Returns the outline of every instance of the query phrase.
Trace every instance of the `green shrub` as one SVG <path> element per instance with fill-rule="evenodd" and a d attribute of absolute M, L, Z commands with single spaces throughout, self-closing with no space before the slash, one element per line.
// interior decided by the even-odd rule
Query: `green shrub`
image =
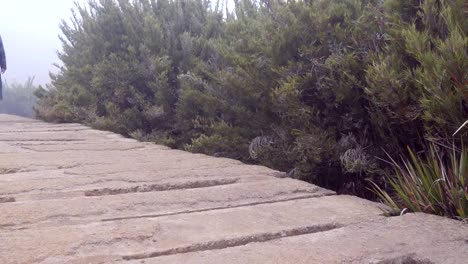
<path fill-rule="evenodd" d="M 370 119 L 367 109 L 369 103 L 365 91 L 365 71 L 371 62 L 372 54 L 378 52 L 384 43 L 380 36 L 379 20 L 381 19 L 378 2 L 338 0 L 334 1 L 294 2 L 279 10 L 272 22 L 279 30 L 273 35 L 272 52 L 278 76 L 278 82 L 271 92 L 272 109 L 278 117 L 268 134 L 260 135 L 269 137 L 272 143 L 264 147 L 256 158 L 264 164 L 278 164 L 292 176 L 319 184 L 342 192 L 361 193 L 365 192 L 365 178 L 372 177 L 375 164 L 372 145 Z M 362 156 L 349 155 L 353 150 L 360 149 Z M 352 137 L 354 144 L 345 144 L 346 139 Z M 359 171 L 351 163 L 360 164 Z M 358 161 L 358 157 L 365 157 L 366 160 Z"/>
<path fill-rule="evenodd" d="M 388 40 L 384 50 L 376 55 L 371 66 L 367 70 L 367 82 L 366 93 L 370 103 L 369 110 L 375 137 L 380 138 L 381 146 L 393 155 L 399 152 L 400 148 L 406 146 L 417 148 L 422 137 L 443 141 L 450 136 L 465 119 L 468 114 L 468 87 L 466 81 L 468 77 L 468 25 L 463 5 L 464 0 L 436 0 L 414 1 L 389 0 L 385 2 L 386 12 L 386 18 L 389 22 L 387 31 Z"/>
<path fill-rule="evenodd" d="M 468 116 L 467 86 L 468 50 L 467 45 L 468 21 L 464 12 L 464 0 L 383 0 L 275 1 L 244 0 L 234 1 L 235 9 L 223 11 L 220 4 L 212 5 L 206 0 L 161 0 L 157 1 L 102 0 L 89 2 L 85 7 L 78 6 L 72 22 L 61 25 L 63 49 L 59 54 L 63 64 L 47 91 L 42 89 L 36 110 L 39 117 L 50 121 L 81 122 L 143 140 L 166 144 L 172 147 L 219 156 L 235 158 L 250 163 L 257 163 L 288 172 L 290 176 L 309 181 L 340 192 L 369 196 L 368 178 L 385 187 L 385 176 L 392 167 L 382 161 L 384 150 L 395 157 L 408 145 L 417 153 L 425 147 L 420 140 L 426 138 L 443 145 L 455 128 Z M 454 142 L 468 144 L 466 136 Z"/>

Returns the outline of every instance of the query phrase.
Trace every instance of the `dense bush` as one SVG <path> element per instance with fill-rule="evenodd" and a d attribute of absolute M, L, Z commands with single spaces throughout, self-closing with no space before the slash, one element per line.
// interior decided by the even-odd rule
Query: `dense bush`
<path fill-rule="evenodd" d="M 213 4 L 204 0 L 101 0 L 89 2 L 85 7 L 77 6 L 72 24 L 62 24 L 63 51 L 59 54 L 64 66 L 54 77 L 50 89 L 41 91 L 37 115 L 44 120 L 66 122 L 81 122 L 134 137 L 192 151 L 239 159 L 251 163 L 259 163 L 288 172 L 290 176 L 314 182 L 340 191 L 366 195 L 368 178 L 380 184 L 385 182 L 384 174 L 392 168 L 383 160 L 383 150 L 395 156 L 408 145 L 419 151 L 425 147 L 420 142 L 424 138 L 441 143 L 467 118 L 467 70 L 468 66 L 467 39 L 468 26 L 463 0 L 349 0 L 311 1 L 235 0 L 234 10 L 226 8 L 224 0 Z"/>
<path fill-rule="evenodd" d="M 3 100 L 0 101 L 0 113 L 16 115 L 30 118 L 34 116 L 34 111 L 33 109 L 36 103 L 37 99 L 34 95 L 34 93 L 37 88 L 38 87 L 33 84 L 34 78 L 30 78 L 24 83 L 9 83 L 5 82 L 3 86 Z"/>
<path fill-rule="evenodd" d="M 466 119 L 468 115 L 467 100 L 468 56 L 467 43 L 468 24 L 464 14 L 463 1 L 455 1 L 425 0 L 420 6 L 418 1 L 393 1 L 386 1 L 387 18 L 391 26 L 388 30 L 389 40 L 383 52 L 379 53 L 367 71 L 367 87 L 366 91 L 371 103 L 372 126 L 377 130 L 377 136 L 386 141 L 385 149 L 390 149 L 404 145 L 412 146 L 418 143 L 423 135 L 434 140 L 443 140 L 453 133 Z"/>

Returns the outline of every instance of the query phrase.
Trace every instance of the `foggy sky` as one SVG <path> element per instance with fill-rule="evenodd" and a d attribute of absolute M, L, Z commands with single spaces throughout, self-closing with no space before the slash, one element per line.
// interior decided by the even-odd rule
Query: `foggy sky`
<path fill-rule="evenodd" d="M 35 76 L 35 84 L 44 84 L 50 82 L 49 75 L 49 71 L 56 71 L 52 64 L 59 62 L 55 52 L 61 48 L 61 44 L 58 37 L 60 33 L 59 25 L 62 19 L 68 20 L 71 16 L 71 10 L 74 6 L 74 2 L 86 3 L 86 0 L 0 0 L 0 34 L 2 37 L 5 48 L 7 59 L 8 69 L 3 77 L 9 82 L 17 81 L 24 82 L 30 76 Z"/>

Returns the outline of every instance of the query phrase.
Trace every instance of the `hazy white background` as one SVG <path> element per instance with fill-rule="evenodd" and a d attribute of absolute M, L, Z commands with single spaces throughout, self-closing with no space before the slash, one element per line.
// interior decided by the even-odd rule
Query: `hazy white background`
<path fill-rule="evenodd" d="M 71 9 L 75 7 L 74 2 L 84 3 L 88 0 L 0 0 L 0 34 L 2 37 L 5 48 L 7 59 L 8 69 L 3 77 L 9 82 L 17 81 L 24 82 L 30 76 L 35 76 L 35 84 L 44 84 L 50 82 L 49 75 L 49 71 L 55 71 L 55 67 L 51 64 L 59 62 L 55 52 L 61 48 L 61 44 L 58 38 L 60 33 L 59 25 L 62 19 L 68 20 L 71 16 Z"/>

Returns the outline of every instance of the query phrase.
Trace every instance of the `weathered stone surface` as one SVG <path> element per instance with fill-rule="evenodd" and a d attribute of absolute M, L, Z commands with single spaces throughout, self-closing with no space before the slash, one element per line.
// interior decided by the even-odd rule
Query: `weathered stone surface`
<path fill-rule="evenodd" d="M 159 190 L 167 190 L 170 186 L 191 185 L 195 185 L 200 182 L 215 181 L 229 181 L 244 182 L 264 180 L 274 178 L 275 172 L 264 172 L 261 170 L 256 170 L 257 167 L 239 165 L 226 167 L 210 168 L 205 166 L 191 169 L 190 168 L 151 170 L 151 168 L 146 168 L 140 167 L 141 171 L 136 170 L 124 171 L 120 172 L 114 171 L 108 171 L 108 168 L 104 168 L 104 172 L 96 173 L 98 172 L 90 173 L 66 170 L 51 170 L 50 167 L 42 167 L 44 170 L 24 172 L 20 169 L 12 169 L 13 173 L 1 175 L 0 180 L 0 195 L 4 195 L 15 196 L 18 201 L 24 200 L 84 196 L 84 193 L 99 190 L 109 189 L 113 190 L 120 189 L 128 189 L 149 186 L 161 186 L 154 189 Z M 38 165 L 35 169 L 41 169 Z M 86 167 L 81 164 L 81 168 Z M 106 167 L 112 167 L 111 164 Z M 167 189 L 163 186 L 169 186 Z"/>
<path fill-rule="evenodd" d="M 0 263 L 200 263 L 422 263 L 426 260 L 436 263 L 463 263 L 467 251 L 468 227 L 461 222 L 420 214 L 389 218 L 382 217 L 378 204 L 348 196 L 338 196 L 333 192 L 296 180 L 284 178 L 286 174 L 260 166 L 246 165 L 234 160 L 189 153 L 148 143 L 140 143 L 109 132 L 94 130 L 79 124 L 49 124 L 29 119 L 0 114 Z"/>
<path fill-rule="evenodd" d="M 42 261 L 46 263 L 52 258 L 63 257 L 62 263 L 71 255 L 75 259 L 100 256 L 107 256 L 109 260 L 126 259 L 130 260 L 170 254 L 198 249 L 214 249 L 245 244 L 250 242 L 265 241 L 281 237 L 318 232 L 379 217 L 380 212 L 372 203 L 351 197 L 341 196 L 324 197 L 256 205 L 156 217 L 149 217 L 101 222 L 79 225 L 58 225 L 50 227 L 37 227 L 30 229 L 0 232 L 0 263 L 4 263 L 9 259 L 17 259 L 19 263 L 34 263 Z"/>
<path fill-rule="evenodd" d="M 400 217 L 378 219 L 331 230 L 326 232 L 320 232 L 299 236 L 288 237 L 262 243 L 253 243 L 243 246 L 229 248 L 213 251 L 205 251 L 182 254 L 175 254 L 170 256 L 148 259 L 132 262 L 133 264 L 140 263 L 152 264 L 173 263 L 212 264 L 222 263 L 227 264 L 263 264 L 267 258 L 269 263 L 292 263 L 299 264 L 322 263 L 378 263 L 382 264 L 405 263 L 441 263 L 462 264 L 467 263 L 468 243 L 468 228 L 464 223 L 429 215 L 417 214 L 410 214 Z"/>
<path fill-rule="evenodd" d="M 247 206 L 318 197 L 334 193 L 308 184 L 288 179 L 255 181 L 243 183 L 239 183 L 235 180 L 228 179 L 224 181 L 213 181 L 200 182 L 207 185 L 186 185 L 179 189 L 167 191 L 142 190 L 143 192 L 124 192 L 111 195 L 107 192 L 100 193 L 96 191 L 93 196 L 87 197 L 79 196 L 65 201 L 61 199 L 30 201 L 12 203 L 0 207 L 0 227 L 7 229 L 31 228 L 38 226 L 68 225 L 73 224 L 115 219 L 128 219 L 140 217 L 145 217 L 187 213 L 201 211 L 216 210 L 235 207 Z"/>

